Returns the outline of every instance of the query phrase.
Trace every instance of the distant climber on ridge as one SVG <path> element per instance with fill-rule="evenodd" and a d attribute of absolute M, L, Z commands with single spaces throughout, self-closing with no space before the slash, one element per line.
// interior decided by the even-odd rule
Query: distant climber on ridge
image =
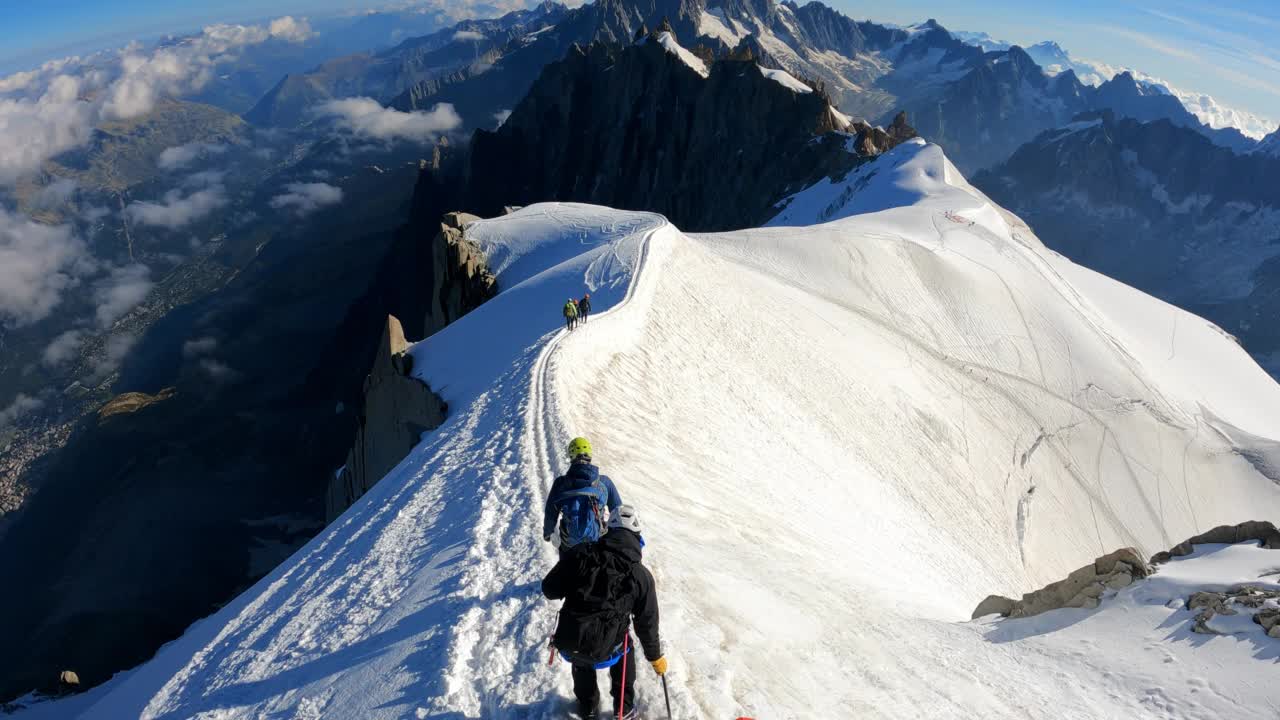
<path fill-rule="evenodd" d="M 636 635 L 643 646 L 645 657 L 659 675 L 666 675 L 667 662 L 661 650 L 657 596 L 653 575 L 641 564 L 643 543 L 638 518 L 630 506 L 622 505 L 612 512 L 608 524 L 609 532 L 599 541 L 562 557 L 542 582 L 543 594 L 551 600 L 564 599 L 552 645 L 572 666 L 573 687 L 581 718 L 591 720 L 598 718 L 600 697 L 596 675 L 596 670 L 609 668 L 613 715 L 629 720 L 639 716 L 634 704 L 635 659 L 629 626 L 634 615 Z"/>
<path fill-rule="evenodd" d="M 585 293 L 583 297 L 577 302 L 578 315 L 580 322 L 586 322 L 591 308 L 589 293 Z"/>
<path fill-rule="evenodd" d="M 563 308 L 563 314 L 566 320 L 567 328 L 571 331 L 575 328 L 578 312 L 577 303 L 573 298 L 569 298 Z"/>
<path fill-rule="evenodd" d="M 622 505 L 620 497 L 612 480 L 599 472 L 599 468 L 592 463 L 592 446 L 586 438 L 576 437 L 568 444 L 566 453 L 570 461 L 570 469 L 554 480 L 545 506 L 543 534 L 544 540 L 550 542 L 559 522 L 560 546 L 561 555 L 580 544 L 594 542 L 607 532 L 608 513 Z"/>

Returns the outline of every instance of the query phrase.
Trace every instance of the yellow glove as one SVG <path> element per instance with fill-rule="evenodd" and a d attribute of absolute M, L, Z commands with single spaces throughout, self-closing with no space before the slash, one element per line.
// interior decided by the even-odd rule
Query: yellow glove
<path fill-rule="evenodd" d="M 663 657 L 650 662 L 654 669 L 659 675 L 663 675 L 667 672 L 668 666 L 667 660 Z"/>

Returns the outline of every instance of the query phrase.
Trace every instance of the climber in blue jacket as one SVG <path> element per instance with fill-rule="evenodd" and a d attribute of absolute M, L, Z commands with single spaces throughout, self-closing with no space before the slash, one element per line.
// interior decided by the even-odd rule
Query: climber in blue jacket
<path fill-rule="evenodd" d="M 566 451 L 571 463 L 565 474 L 556 478 L 549 493 L 544 512 L 543 538 L 549 543 L 559 522 L 562 552 L 580 543 L 594 541 L 607 530 L 607 519 L 610 512 L 623 504 L 612 480 L 599 472 L 599 468 L 592 463 L 592 447 L 587 439 L 579 437 L 570 442 Z M 594 506 L 594 516 L 587 511 Z"/>

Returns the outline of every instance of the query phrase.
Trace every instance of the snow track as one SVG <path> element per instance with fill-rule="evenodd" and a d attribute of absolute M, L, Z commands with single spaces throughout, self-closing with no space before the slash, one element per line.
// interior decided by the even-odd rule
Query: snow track
<path fill-rule="evenodd" d="M 1177 612 L 1136 591 L 1097 612 L 1059 611 L 1034 622 L 962 622 L 987 593 L 1016 594 L 1051 581 L 1122 544 L 1152 552 L 1215 524 L 1280 515 L 1280 488 L 1263 472 L 1280 466 L 1280 390 L 1240 349 L 1203 321 L 1073 266 L 1043 249 L 1027 229 L 970 188 L 934 146 L 903 146 L 857 177 L 858 193 L 824 185 L 788 204 L 788 223 L 821 216 L 830 224 L 687 237 L 657 216 L 566 204 L 538 205 L 467 228 L 489 257 L 503 292 L 467 317 L 414 347 L 415 370 L 449 402 L 453 415 L 337 522 L 260 583 L 131 674 L 106 686 L 83 718 L 558 718 L 570 694 L 567 668 L 545 666 L 555 610 L 537 587 L 555 553 L 541 538 L 542 503 L 570 436 L 591 437 L 599 463 L 641 515 L 658 589 L 676 718 L 1137 718 L 1264 717 L 1280 700 L 1253 664 L 1272 657 L 1235 638 L 1190 642 Z M 586 288 L 599 312 L 572 334 L 560 329 L 559 306 Z M 642 664 L 636 693 L 650 710 L 661 707 L 661 686 Z M 1206 365 L 1232 369 L 1225 380 L 1203 370 Z"/>

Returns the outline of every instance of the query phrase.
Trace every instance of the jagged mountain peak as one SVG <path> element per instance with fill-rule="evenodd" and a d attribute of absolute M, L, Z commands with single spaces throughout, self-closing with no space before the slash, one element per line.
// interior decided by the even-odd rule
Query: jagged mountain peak
<path fill-rule="evenodd" d="M 1256 148 L 1255 152 L 1274 155 L 1280 158 L 1280 127 L 1278 129 L 1265 137 Z"/>
<path fill-rule="evenodd" d="M 914 135 L 903 119 L 886 131 L 853 121 L 834 109 L 827 94 L 781 70 L 762 68 L 752 60 L 698 58 L 663 32 L 642 42 L 625 46 L 595 42 L 548 66 L 504 124 L 496 132 L 478 131 L 473 139 L 466 208 L 484 215 L 506 206 L 553 200 L 624 206 L 656 211 L 699 231 L 742 227 L 767 220 L 776 201 L 821 177 L 842 172 Z M 727 137 L 737 147 L 757 149 L 751 153 L 725 152 Z M 744 63 L 759 69 L 747 72 Z"/>
<path fill-rule="evenodd" d="M 767 20 L 774 14 L 777 6 L 773 0 L 709 0 L 706 4 L 708 8 L 718 8 L 731 16 L 754 18 L 760 20 Z M 793 3 L 782 2 L 794 11 L 798 7 Z"/>
<path fill-rule="evenodd" d="M 1066 54 L 1065 50 L 1056 42 L 1050 40 L 1048 41 L 1042 41 L 1030 46 L 1033 48 L 1046 50 L 1064 54 Z"/>
<path fill-rule="evenodd" d="M 1015 44 L 1008 50 L 1004 52 L 1004 56 L 1010 61 L 1016 64 L 1020 69 L 1025 71 L 1043 75 L 1043 70 L 1023 47 Z"/>
<path fill-rule="evenodd" d="M 944 26 L 935 19 L 930 18 L 921 23 L 907 27 L 906 31 L 910 34 L 910 42 L 922 42 L 937 43 L 950 41 L 956 39 Z"/>
<path fill-rule="evenodd" d="M 1150 90 L 1137 82 L 1136 78 L 1131 71 L 1125 70 L 1115 75 L 1108 83 L 1104 83 L 1104 86 L 1108 84 L 1115 88 L 1141 95 L 1148 94 Z"/>

